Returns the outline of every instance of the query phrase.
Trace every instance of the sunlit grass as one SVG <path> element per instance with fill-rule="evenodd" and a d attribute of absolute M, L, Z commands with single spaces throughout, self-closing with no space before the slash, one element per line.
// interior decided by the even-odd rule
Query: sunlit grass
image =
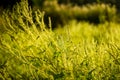
<path fill-rule="evenodd" d="M 31 9 L 27 7 L 27 3 L 25 2 L 21 2 L 21 4 L 14 9 L 18 10 L 13 13 L 9 13 L 9 16 L 6 12 L 4 15 L 4 33 L 0 33 L 0 79 L 6 80 L 10 79 L 11 80 L 13 79 L 18 80 L 45 80 L 43 79 L 52 80 L 90 80 L 88 79 L 97 80 L 108 80 L 112 79 L 115 80 L 119 80 L 120 78 L 120 38 L 119 40 L 120 34 L 120 28 L 119 24 L 115 23 L 110 23 L 100 24 L 97 26 L 84 22 L 78 23 L 75 21 L 71 22 L 62 29 L 55 29 L 57 30 L 53 31 L 50 29 L 46 29 L 44 24 L 43 19 L 44 14 L 39 11 L 39 10 L 35 12 L 35 15 L 33 20 L 33 18 L 32 12 L 34 15 L 34 13 Z M 26 4 L 25 8 L 21 5 Z"/>

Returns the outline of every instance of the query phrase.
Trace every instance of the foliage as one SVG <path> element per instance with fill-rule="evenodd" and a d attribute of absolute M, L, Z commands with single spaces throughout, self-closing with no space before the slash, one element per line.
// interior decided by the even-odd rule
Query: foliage
<path fill-rule="evenodd" d="M 70 21 L 68 20 L 77 19 L 78 21 L 82 21 L 80 20 L 86 21 L 97 24 L 99 23 L 103 23 L 107 21 L 115 21 L 116 13 L 116 11 L 115 6 L 111 6 L 107 4 L 90 4 L 86 5 L 79 7 L 81 6 L 73 6 L 69 4 L 70 5 L 66 5 L 62 4 L 60 5 L 56 2 L 58 1 L 46 1 L 44 4 L 43 10 L 47 13 L 46 14 L 45 21 L 47 21 L 46 17 L 50 16 L 52 20 L 52 24 L 54 24 L 51 26 L 55 27 L 59 25 L 57 24 L 66 24 L 66 23 Z"/>
<path fill-rule="evenodd" d="M 119 80 L 120 78 L 120 38 L 119 40 L 120 35 L 120 33 L 119 35 L 120 29 L 119 24 L 111 23 L 102 24 L 97 27 L 95 25 L 91 25 L 88 23 L 77 23 L 74 21 L 67 25 L 66 25 L 65 29 L 60 29 L 53 31 L 51 29 L 51 23 L 49 23 L 50 29 L 46 29 L 44 24 L 43 19 L 44 14 L 38 10 L 38 11 L 33 12 L 28 6 L 27 2 L 26 0 L 18 4 L 14 8 L 12 13 L 8 11 L 9 12 L 5 12 L 3 20 L 4 20 L 4 24 L 3 29 L 5 30 L 4 33 L 0 33 L 0 79 L 11 80 L 44 80 L 91 80 L 89 79 L 96 80 L 108 80 L 112 79 L 115 80 Z"/>
<path fill-rule="evenodd" d="M 89 3 L 86 5 L 81 6 L 75 5 L 74 6 L 72 2 L 74 1 L 69 0 L 65 0 L 67 1 L 66 3 L 68 4 L 63 4 L 66 1 L 62 1 L 62 4 L 59 4 L 60 3 L 59 0 L 45 0 L 47 1 L 41 0 L 27 0 L 30 2 L 28 3 L 35 6 L 31 8 L 36 9 L 38 7 L 39 7 L 43 10 L 44 10 L 46 14 L 45 17 L 45 23 L 48 24 L 49 22 L 48 17 L 51 17 L 52 25 L 53 28 L 55 28 L 59 25 L 63 25 L 62 26 L 68 22 L 70 21 L 68 20 L 77 19 L 79 21 L 83 20 L 88 21 L 92 23 L 98 24 L 99 23 L 107 21 L 115 21 L 116 14 L 116 10 L 115 6 L 111 5 L 113 6 L 107 4 L 97 3 L 99 4 L 88 4 L 92 2 L 94 1 L 87 1 L 86 3 Z M 14 1 L 12 5 L 11 3 L 11 7 L 14 3 L 15 4 L 16 1 Z M 81 0 L 78 0 L 75 2 L 79 1 L 81 2 Z M 81 3 L 83 4 L 85 4 L 85 3 Z M 20 2 L 19 0 L 18 2 Z"/>
<path fill-rule="evenodd" d="M 113 5 L 116 6 L 117 10 L 120 11 L 120 5 L 119 7 L 120 3 L 120 0 L 55 0 L 53 1 L 58 1 L 59 4 L 65 4 L 65 5 L 69 4 L 81 6 L 88 4 L 99 3 L 109 4 L 113 6 Z M 36 5 L 42 7 L 44 3 L 44 2 L 49 1 L 50 2 L 54 0 L 31 0 L 35 6 Z"/>

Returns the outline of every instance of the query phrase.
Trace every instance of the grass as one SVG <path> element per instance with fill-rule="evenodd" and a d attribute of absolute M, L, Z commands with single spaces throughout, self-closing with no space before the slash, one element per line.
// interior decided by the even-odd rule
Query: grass
<path fill-rule="evenodd" d="M 3 22 L 4 26 L 3 25 L 4 32 L 0 34 L 0 79 L 3 80 L 37 80 L 92 80 L 119 80 L 120 78 L 120 38 L 119 40 L 120 34 L 120 28 L 119 24 L 110 22 L 111 23 L 100 24 L 97 26 L 84 22 L 76 23 L 78 22 L 74 21 L 71 22 L 62 29 L 60 28 L 56 30 L 52 31 L 50 27 L 50 29 L 46 29 L 44 24 L 43 19 L 44 14 L 39 11 L 39 10 L 34 12 L 26 5 L 28 5 L 26 1 L 22 2 L 15 7 L 13 12 L 5 12 Z"/>

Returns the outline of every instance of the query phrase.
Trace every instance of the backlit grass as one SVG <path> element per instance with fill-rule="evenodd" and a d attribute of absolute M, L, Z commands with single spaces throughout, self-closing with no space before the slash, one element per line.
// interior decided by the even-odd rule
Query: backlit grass
<path fill-rule="evenodd" d="M 120 28 L 119 24 L 115 23 L 110 23 L 100 24 L 97 26 L 84 22 L 78 23 L 74 21 L 70 22 L 70 24 L 66 25 L 65 28 L 52 31 L 51 29 L 46 29 L 43 20 L 44 13 L 40 12 L 39 10 L 34 12 L 27 6 L 27 2 L 26 1 L 19 4 L 18 4 L 13 12 L 8 14 L 7 11 L 4 15 L 4 25 L 3 30 L 4 28 L 4 33 L 0 33 L 0 79 L 6 80 L 10 79 L 11 80 L 15 79 L 16 80 L 70 80 L 91 80 L 89 79 L 96 80 L 119 80 L 120 78 Z"/>

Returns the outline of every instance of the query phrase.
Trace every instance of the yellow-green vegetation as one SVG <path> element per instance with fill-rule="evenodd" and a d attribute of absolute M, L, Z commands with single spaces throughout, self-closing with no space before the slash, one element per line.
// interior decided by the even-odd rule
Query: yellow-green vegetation
<path fill-rule="evenodd" d="M 119 80 L 120 78 L 120 28 L 119 24 L 115 23 L 110 23 L 100 24 L 97 26 L 85 22 L 77 23 L 76 21 L 72 21 L 62 29 L 58 29 L 54 31 L 51 30 L 51 23 L 49 23 L 50 30 L 45 28 L 46 27 L 43 20 L 44 13 L 40 12 L 39 10 L 34 12 L 28 7 L 27 1 L 24 1 L 19 4 L 13 9 L 13 12 L 9 12 L 9 11 L 4 13 L 3 24 L 2 29 L 5 31 L 2 33 L 0 33 L 0 79 L 3 80 Z"/>
<path fill-rule="evenodd" d="M 117 10 L 116 10 L 115 6 L 110 6 L 112 5 L 102 3 L 100 4 L 101 3 L 97 4 L 89 4 L 81 6 L 74 5 L 74 6 L 70 4 L 64 5 L 66 4 L 58 4 L 58 1 L 56 0 L 50 1 L 46 0 L 48 1 L 45 1 L 43 5 L 43 9 L 46 13 L 45 17 L 46 16 L 51 16 L 52 21 L 53 25 L 51 26 L 56 27 L 58 26 L 58 24 L 62 25 L 60 24 L 65 24 L 69 22 L 69 20 L 76 19 L 79 21 L 88 21 L 88 22 L 97 24 L 99 23 L 103 23 L 107 21 L 109 22 L 111 21 L 115 21 L 116 19 L 116 14 Z"/>

